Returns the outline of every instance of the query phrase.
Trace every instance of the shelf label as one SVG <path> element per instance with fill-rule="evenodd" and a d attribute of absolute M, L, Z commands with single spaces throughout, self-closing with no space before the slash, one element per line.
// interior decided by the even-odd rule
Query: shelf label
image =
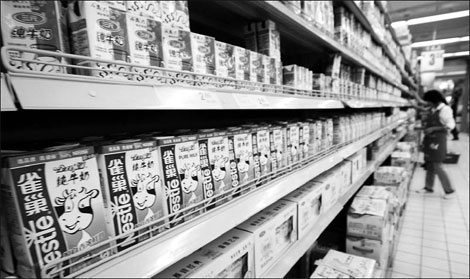
<path fill-rule="evenodd" d="M 219 95 L 224 93 L 221 93 L 197 89 L 192 89 L 181 87 L 173 87 L 170 86 L 166 87 L 154 87 L 160 102 L 163 107 L 171 108 L 184 109 L 218 109 L 222 108 L 221 101 Z"/>
<path fill-rule="evenodd" d="M 268 99 L 265 97 L 267 96 L 259 95 L 256 98 L 257 104 L 261 107 L 268 108 L 270 105 Z"/>
<path fill-rule="evenodd" d="M 218 97 L 216 92 L 204 91 L 199 91 L 198 93 L 199 97 L 199 101 L 203 104 L 212 105 L 220 105 L 220 101 Z"/>
<path fill-rule="evenodd" d="M 240 109 L 241 108 L 256 108 L 257 106 L 255 100 L 255 96 L 246 94 L 234 94 L 234 98 Z"/>

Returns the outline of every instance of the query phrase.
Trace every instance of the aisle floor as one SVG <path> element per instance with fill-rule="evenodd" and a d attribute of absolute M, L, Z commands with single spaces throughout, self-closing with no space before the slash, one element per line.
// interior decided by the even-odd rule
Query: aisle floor
<path fill-rule="evenodd" d="M 399 237 L 396 254 L 393 263 L 392 278 L 470 278 L 469 265 L 469 151 L 469 138 L 467 134 L 461 134 L 459 141 L 448 141 L 448 150 L 461 153 L 458 164 L 444 164 L 445 168 L 457 193 L 457 197 L 449 200 L 442 199 L 443 189 L 437 176 L 433 194 L 417 194 L 416 190 L 424 187 L 425 170 L 418 166 L 412 179 L 409 198 L 405 212 L 401 233 Z"/>

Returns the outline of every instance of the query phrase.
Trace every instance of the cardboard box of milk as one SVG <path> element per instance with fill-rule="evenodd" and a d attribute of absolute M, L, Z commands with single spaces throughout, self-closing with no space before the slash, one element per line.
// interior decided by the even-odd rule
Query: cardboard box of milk
<path fill-rule="evenodd" d="M 272 172 L 272 169 L 271 149 L 270 142 L 270 130 L 268 126 L 264 125 L 262 125 L 257 131 L 257 146 L 259 154 L 260 167 L 261 171 L 261 176 L 267 177 L 265 176 Z"/>
<path fill-rule="evenodd" d="M 247 24 L 244 28 L 244 32 L 245 44 L 246 49 L 256 52 L 258 51 L 257 43 L 256 24 L 257 23 L 249 23 L 251 24 Z"/>
<path fill-rule="evenodd" d="M 276 65 L 275 61 L 277 61 L 273 58 L 265 55 L 263 57 L 263 63 L 265 70 L 264 82 L 267 84 L 271 84 L 274 85 L 277 83 L 276 80 L 277 76 L 276 71 Z"/>
<path fill-rule="evenodd" d="M 283 252 L 291 246 L 298 239 L 297 228 L 297 208 L 296 203 L 285 200 L 280 200 L 258 213 L 237 227 L 245 231 L 251 232 L 254 236 L 255 273 L 253 277 L 262 278 L 264 273 L 271 268 L 274 263 L 282 256 Z"/>
<path fill-rule="evenodd" d="M 309 147 L 310 141 L 310 126 L 308 122 L 298 122 L 299 128 L 299 158 L 300 160 L 308 158 L 310 146 Z"/>
<path fill-rule="evenodd" d="M 251 233 L 235 228 L 224 234 L 198 250 L 189 256 L 181 260 L 154 277 L 155 278 L 254 278 L 254 239 Z"/>
<path fill-rule="evenodd" d="M 275 173 L 279 170 L 287 166 L 287 130 L 285 127 L 276 125 L 271 127 L 269 131 L 270 135 L 271 164 L 273 173 Z"/>
<path fill-rule="evenodd" d="M 126 24 L 128 28 L 128 34 L 130 57 L 130 63 L 140 64 L 144 66 L 148 66 L 163 67 L 162 33 L 161 23 L 149 17 L 139 16 L 129 12 L 126 16 Z M 138 73 L 133 75 L 132 79 L 138 81 L 150 80 L 159 83 L 163 83 L 163 78 L 164 72 L 156 69 L 146 68 L 132 67 L 132 71 Z"/>
<path fill-rule="evenodd" d="M 126 80 L 130 77 L 121 71 L 129 71 L 129 67 L 112 63 L 112 61 L 119 61 L 128 62 L 130 55 L 125 11 L 117 9 L 110 3 L 98 1 L 73 1 L 69 3 L 69 24 L 71 32 L 72 50 L 74 54 L 82 55 L 111 61 L 108 62 L 81 61 L 77 64 L 91 67 L 98 70 L 77 70 L 82 74 L 113 79 Z"/>
<path fill-rule="evenodd" d="M 251 80 L 256 82 L 263 83 L 265 82 L 265 74 L 264 61 L 263 59 L 264 55 L 259 53 L 254 53 L 254 55 L 251 55 L 251 71 L 252 69 L 255 75 L 255 80 Z"/>
<path fill-rule="evenodd" d="M 239 181 L 240 185 L 245 185 L 241 191 L 242 194 L 254 189 L 254 183 L 248 183 L 249 181 L 253 181 L 255 177 L 254 174 L 254 162 L 253 155 L 252 138 L 250 129 L 242 129 L 239 127 L 232 128 L 228 128 L 229 144 L 233 144 L 233 153 L 235 161 L 237 168 Z M 233 177 L 232 182 L 233 184 Z"/>
<path fill-rule="evenodd" d="M 235 73 L 233 74 L 229 74 L 229 76 L 233 76 L 235 79 L 239 80 L 250 81 L 250 51 L 247 49 L 241 47 L 235 46 L 234 47 L 234 61 L 235 65 L 234 69 Z"/>
<path fill-rule="evenodd" d="M 159 158 L 161 161 L 161 171 L 163 178 L 164 189 L 168 214 L 172 215 L 169 218 L 171 227 L 183 222 L 189 220 L 204 212 L 203 205 L 195 206 L 202 201 L 206 198 L 202 183 L 203 179 L 201 171 L 201 163 L 198 139 L 196 135 L 180 135 L 182 136 L 157 138 L 157 142 L 159 153 Z M 187 208 L 195 205 L 189 210 Z"/>
<path fill-rule="evenodd" d="M 160 1 L 154 1 L 123 1 L 126 5 L 127 13 L 129 14 L 133 14 L 138 16 L 142 16 L 148 18 L 161 22 L 162 20 L 162 11 Z"/>
<path fill-rule="evenodd" d="M 130 230 L 155 223 L 150 233 L 145 229 L 139 232 L 142 236 L 129 241 L 124 237 L 117 240 L 118 252 L 163 231 L 163 221 L 154 223 L 165 215 L 166 210 L 162 176 L 160 172 L 160 163 L 155 141 L 124 140 L 104 145 L 98 147 L 98 163 L 103 184 L 108 228 L 117 236 L 123 235 Z"/>
<path fill-rule="evenodd" d="M 215 75 L 215 41 L 213 37 L 203 35 L 194 33 L 191 33 L 191 40 L 193 63 L 194 73 L 206 74 Z"/>
<path fill-rule="evenodd" d="M 193 58 L 191 42 L 191 32 L 162 25 L 162 46 L 164 62 L 164 68 L 179 71 L 177 72 L 172 72 L 168 71 L 167 73 L 171 78 L 170 84 L 186 84 L 193 85 L 193 75 L 186 73 L 179 72 L 180 71 L 188 72 L 193 71 Z"/>
<path fill-rule="evenodd" d="M 300 135 L 299 125 L 296 123 L 291 123 L 286 125 L 287 133 L 287 165 L 291 165 L 299 161 L 300 151 L 299 149 Z"/>
<path fill-rule="evenodd" d="M 65 12 L 61 6 L 60 1 L 1 1 L 1 29 L 3 46 L 10 46 L 68 53 L 69 49 Z M 64 59 L 51 55 L 27 53 L 20 53 L 19 51 L 9 50 L 8 55 L 13 58 L 29 59 L 32 62 L 11 61 L 10 65 L 15 68 L 27 70 L 60 73 L 68 73 L 65 67 L 42 64 L 47 62 L 52 63 L 67 63 Z"/>
<path fill-rule="evenodd" d="M 352 236 L 363 237 L 384 241 L 387 240 L 386 235 L 387 224 L 389 213 L 389 209 L 386 201 L 382 199 L 372 199 L 365 197 L 355 197 L 349 209 L 347 219 L 347 234 Z"/>
<path fill-rule="evenodd" d="M 256 31 L 257 35 L 257 51 L 262 54 L 266 55 L 273 58 L 278 61 L 280 61 L 280 35 L 278 31 L 274 22 L 270 20 L 265 21 L 257 23 Z"/>
<path fill-rule="evenodd" d="M 303 239 L 312 228 L 313 228 L 322 212 L 322 202 L 323 184 L 311 181 L 305 185 L 286 196 L 283 199 L 291 201 L 297 203 L 298 227 L 298 235 L 299 239 Z"/>
<path fill-rule="evenodd" d="M 162 23 L 170 28 L 174 28 L 190 32 L 190 25 L 189 16 L 188 5 L 187 1 L 177 0 L 179 1 L 159 1 L 162 12 Z"/>
<path fill-rule="evenodd" d="M 21 278 L 28 278 L 47 277 L 62 277 L 77 271 L 109 255 L 109 251 L 102 251 L 109 246 L 98 246 L 102 242 L 108 239 L 110 235 L 106 227 L 103 194 L 101 189 L 97 163 L 93 147 L 77 147 L 75 148 L 18 155 L 6 158 L 2 171 L 2 198 L 11 238 L 13 251 L 17 262 L 16 271 Z M 92 246 L 97 246 L 97 248 L 61 264 L 73 264 L 59 273 L 56 266 L 45 269 L 46 265 L 67 256 L 72 256 Z M 72 263 L 88 258 L 80 263 Z"/>

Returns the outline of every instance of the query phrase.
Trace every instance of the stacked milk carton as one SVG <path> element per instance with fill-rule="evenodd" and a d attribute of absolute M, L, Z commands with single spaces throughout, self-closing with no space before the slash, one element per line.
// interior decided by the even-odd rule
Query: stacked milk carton
<path fill-rule="evenodd" d="M 375 260 L 349 254 L 330 249 L 324 258 L 315 262 L 317 267 L 310 278 L 374 278 L 374 274 Z"/>

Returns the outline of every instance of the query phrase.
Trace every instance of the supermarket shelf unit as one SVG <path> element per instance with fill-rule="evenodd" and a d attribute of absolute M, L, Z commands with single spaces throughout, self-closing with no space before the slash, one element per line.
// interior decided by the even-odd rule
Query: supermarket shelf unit
<path fill-rule="evenodd" d="M 6 79 L 3 73 L 1 75 L 1 80 L 0 86 L 1 86 L 0 90 L 1 98 L 1 111 L 15 111 L 17 110 L 13 100 L 12 97 L 11 93 L 7 85 L 6 80 Z"/>
<path fill-rule="evenodd" d="M 376 131 L 357 141 L 337 150 L 333 153 L 287 175 L 281 177 L 249 193 L 241 199 L 234 200 L 223 205 L 218 208 L 178 226 L 169 233 L 117 257 L 112 258 L 82 273 L 78 277 L 90 278 L 113 277 L 150 277 L 157 274 L 179 260 L 189 255 L 195 251 L 241 223 L 250 217 L 306 183 L 313 178 L 334 166 L 361 149 L 404 123 L 404 119 Z M 134 267 L 129 270 L 129 266 Z"/>
<path fill-rule="evenodd" d="M 277 261 L 270 270 L 263 274 L 262 278 L 283 278 L 295 264 L 307 251 L 315 241 L 335 218 L 347 203 L 361 187 L 368 178 L 386 159 L 393 151 L 397 143 L 405 134 L 398 136 L 398 137 L 382 151 L 379 157 L 374 161 L 369 163 L 367 167 L 359 179 L 351 184 L 348 191 L 325 213 L 321 215 L 315 226 L 310 232 L 306 233 L 306 237 L 297 241 L 284 253 L 282 258 Z"/>

